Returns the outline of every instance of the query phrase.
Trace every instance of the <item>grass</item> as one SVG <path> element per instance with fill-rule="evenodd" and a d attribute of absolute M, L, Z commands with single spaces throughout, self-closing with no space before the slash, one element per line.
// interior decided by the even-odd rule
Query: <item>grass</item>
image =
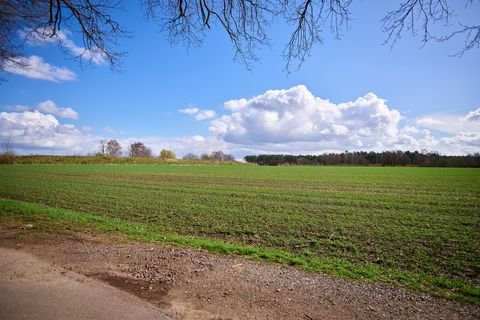
<path fill-rule="evenodd" d="M 48 217 L 48 223 L 62 221 L 70 225 L 88 226 L 103 232 L 118 232 L 142 241 L 159 241 L 200 248 L 220 253 L 244 255 L 252 258 L 294 265 L 312 271 L 324 271 L 341 277 L 391 283 L 453 299 L 480 303 L 480 169 L 434 168 L 324 167 L 191 166 L 155 165 L 17 165 L 0 167 L 0 201 L 3 218 L 29 215 L 38 220 Z"/>

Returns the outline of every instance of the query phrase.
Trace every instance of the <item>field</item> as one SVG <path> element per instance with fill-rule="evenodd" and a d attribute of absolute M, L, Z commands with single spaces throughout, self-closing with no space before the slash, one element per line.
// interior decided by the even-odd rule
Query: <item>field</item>
<path fill-rule="evenodd" d="M 4 220 L 28 216 L 41 226 L 43 220 L 62 222 L 74 228 L 79 226 L 127 234 L 137 240 L 158 241 L 202 248 L 223 253 L 244 255 L 252 258 L 289 264 L 312 271 L 323 271 L 340 277 L 390 283 L 456 300 L 480 303 L 480 170 L 451 168 L 335 167 L 278 167 L 191 165 L 15 165 L 0 167 L 0 211 Z"/>

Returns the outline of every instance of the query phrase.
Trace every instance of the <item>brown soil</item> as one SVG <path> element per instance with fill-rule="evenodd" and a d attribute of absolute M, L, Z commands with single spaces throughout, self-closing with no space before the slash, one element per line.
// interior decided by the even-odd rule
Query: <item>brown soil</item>
<path fill-rule="evenodd" d="M 233 257 L 218 256 L 203 251 L 146 244 L 122 244 L 104 236 L 81 234 L 62 234 L 19 236 L 20 227 L 0 227 L 0 246 L 28 252 L 49 263 L 53 267 L 98 279 L 156 305 L 172 317 L 182 319 L 372 319 L 479 319 L 480 306 L 454 302 L 404 290 L 393 286 L 341 280 L 327 275 L 307 273 L 289 267 L 255 262 Z"/>
<path fill-rule="evenodd" d="M 34 320 L 57 319 L 80 320 L 90 319 L 101 320 L 119 319 L 126 320 L 173 320 L 173 318 L 167 315 L 159 308 L 135 296 L 111 286 L 101 281 L 72 272 L 59 267 L 54 267 L 49 263 L 21 250 L 8 249 L 0 247 L 0 319 L 17 320 Z"/>

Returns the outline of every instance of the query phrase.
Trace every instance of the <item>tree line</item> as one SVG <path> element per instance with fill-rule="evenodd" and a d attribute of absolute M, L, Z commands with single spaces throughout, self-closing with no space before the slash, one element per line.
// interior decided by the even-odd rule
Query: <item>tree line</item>
<path fill-rule="evenodd" d="M 96 156 L 103 156 L 116 158 L 124 156 L 134 158 L 149 158 L 154 156 L 152 150 L 143 143 L 139 141 L 130 144 L 126 152 L 122 152 L 122 148 L 119 142 L 114 139 L 106 140 L 108 139 L 100 139 L 98 149 Z M 233 155 L 225 153 L 222 151 L 214 151 L 210 153 L 204 153 L 200 155 L 197 155 L 193 153 L 188 153 L 182 157 L 183 160 L 199 160 L 222 161 L 228 162 L 235 161 L 235 159 Z M 173 160 L 177 159 L 175 152 L 167 149 L 162 149 L 159 154 L 159 159 L 168 159 Z"/>
<path fill-rule="evenodd" d="M 120 144 L 116 139 L 100 139 L 98 147 L 98 151 L 94 154 L 97 156 L 116 157 L 120 157 L 125 156 L 133 158 L 142 157 L 148 158 L 153 156 L 152 150 L 143 143 L 139 141 L 131 143 L 128 148 L 128 150 L 124 153 Z M 162 149 L 159 155 L 160 158 L 165 159 L 176 159 L 176 155 L 172 150 Z"/>
<path fill-rule="evenodd" d="M 367 151 L 351 152 L 346 151 L 342 153 L 327 153 L 319 155 L 295 155 L 273 154 L 249 155 L 244 157 L 244 160 L 249 163 L 254 163 L 260 165 L 268 165 L 272 166 L 283 165 L 308 165 L 312 166 L 331 165 L 355 165 L 366 166 L 370 165 L 393 166 L 411 166 L 434 167 L 480 167 L 480 153 L 460 156 L 453 156 L 441 155 L 437 152 L 401 151 L 365 152 Z"/>

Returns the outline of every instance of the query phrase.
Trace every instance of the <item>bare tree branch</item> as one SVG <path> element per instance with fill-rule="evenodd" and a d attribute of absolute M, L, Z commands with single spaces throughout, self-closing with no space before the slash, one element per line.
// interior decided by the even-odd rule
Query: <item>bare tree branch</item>
<path fill-rule="evenodd" d="M 322 39 L 321 35 L 326 25 L 335 38 L 340 39 L 344 28 L 348 28 L 348 24 L 351 18 L 349 8 L 352 2 L 351 0 L 322 0 L 318 1 L 312 0 L 305 0 L 303 1 L 285 1 L 283 5 L 287 8 L 286 15 L 287 22 L 295 26 L 295 28 L 283 52 L 284 57 L 286 61 L 286 70 L 290 71 L 292 63 L 296 62 L 298 69 L 310 54 L 312 47 L 317 43 L 321 43 Z"/>
<path fill-rule="evenodd" d="M 108 0 L 36 0 L 0 0 L 0 69 L 6 60 L 21 56 L 26 39 L 19 36 L 23 34 L 28 38 L 33 36 L 38 41 L 43 40 L 50 43 L 52 39 L 56 39 L 60 45 L 64 44 L 58 34 L 64 26 L 82 35 L 84 50 L 72 53 L 77 57 L 83 57 L 91 60 L 100 56 L 108 61 L 113 68 L 118 68 L 119 60 L 123 53 L 115 50 L 117 39 L 127 34 L 111 16 L 110 12 L 119 8 L 118 4 Z"/>
<path fill-rule="evenodd" d="M 166 32 L 171 43 L 184 42 L 187 46 L 200 44 L 203 39 L 207 30 L 215 26 L 219 26 L 223 28 L 234 47 L 235 55 L 247 68 L 251 68 L 251 62 L 258 60 L 255 51 L 259 46 L 270 45 L 266 30 L 272 17 L 278 14 L 276 3 L 269 0 L 151 0 L 145 0 L 144 5 L 148 17 L 159 20 L 162 30 Z"/>
<path fill-rule="evenodd" d="M 388 12 L 386 16 L 382 19 L 383 25 L 382 29 L 388 36 L 383 44 L 389 44 L 392 48 L 406 30 L 410 32 L 415 36 L 421 31 L 422 37 L 421 41 L 425 44 L 432 40 L 442 42 L 447 41 L 455 37 L 464 37 L 464 46 L 454 55 L 459 56 L 463 55 L 467 51 L 476 48 L 480 48 L 480 25 L 468 25 L 463 23 L 459 23 L 460 28 L 442 36 L 431 32 L 431 30 L 435 24 L 441 24 L 445 27 L 450 27 L 450 20 L 455 17 L 455 13 L 449 5 L 449 0 L 408 0 L 401 3 L 398 9 Z M 474 4 L 475 0 L 468 0 L 466 3 L 466 9 Z"/>
<path fill-rule="evenodd" d="M 328 32 L 338 39 L 349 26 L 352 0 L 150 0 L 142 0 L 144 10 L 148 18 L 158 22 L 172 44 L 183 42 L 187 47 L 200 45 L 210 29 L 217 28 L 224 30 L 233 47 L 236 59 L 240 61 L 249 69 L 258 58 L 257 51 L 260 47 L 269 46 L 268 28 L 274 19 L 283 19 L 294 28 L 283 51 L 287 71 L 300 66 L 310 54 L 315 44 L 323 42 L 323 35 Z M 106 60 L 115 70 L 123 53 L 116 50 L 118 39 L 127 35 L 118 22 L 112 15 L 114 11 L 119 9 L 121 0 L 0 0 L 0 72 L 6 63 L 17 63 L 24 50 L 25 38 L 20 37 L 19 33 L 50 43 L 55 40 L 66 48 L 68 53 L 94 61 Z M 464 45 L 456 55 L 462 55 L 467 51 L 480 47 L 480 25 L 476 23 L 470 24 L 460 21 L 457 29 L 443 35 L 438 35 L 438 25 L 443 26 L 452 30 L 451 19 L 456 16 L 450 5 L 451 0 L 402 0 L 398 8 L 387 13 L 383 20 L 382 30 L 386 33 L 385 43 L 393 47 L 405 32 L 410 32 L 414 35 L 420 34 L 423 45 L 432 40 L 442 42 L 457 38 L 463 37 Z M 66 43 L 64 28 L 82 35 L 83 47 L 72 46 L 71 42 Z M 467 8 L 480 1 L 466 0 Z"/>

